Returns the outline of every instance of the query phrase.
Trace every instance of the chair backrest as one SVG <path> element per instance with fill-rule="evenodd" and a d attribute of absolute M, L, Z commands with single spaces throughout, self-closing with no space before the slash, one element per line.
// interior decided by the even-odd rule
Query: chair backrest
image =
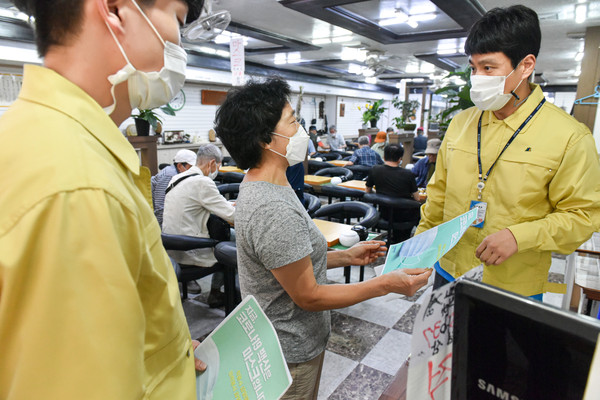
<path fill-rule="evenodd" d="M 332 185 L 324 185 L 320 187 L 321 193 L 322 194 L 327 196 L 339 198 L 343 201 L 347 197 L 354 199 L 361 199 L 365 195 L 364 191 L 357 189 L 353 189 L 340 186 Z"/>
<path fill-rule="evenodd" d="M 241 183 L 244 178 L 244 174 L 240 172 L 225 172 L 227 173 L 223 173 L 222 180 L 223 183 Z"/>
<path fill-rule="evenodd" d="M 236 162 L 229 156 L 224 156 L 222 160 L 222 165 L 225 166 L 237 166 Z"/>
<path fill-rule="evenodd" d="M 389 215 L 392 211 L 396 221 L 400 219 L 407 221 L 419 222 L 420 216 L 420 210 L 421 204 L 417 201 L 410 199 L 394 197 L 375 193 L 368 193 L 363 196 L 362 201 L 378 205 L 381 211 L 387 210 L 386 214 L 382 214 L 382 218 L 389 219 Z"/>
<path fill-rule="evenodd" d="M 357 201 L 347 201 L 326 205 L 322 207 L 314 213 L 313 217 L 321 219 L 335 219 L 340 221 L 343 223 L 348 223 L 351 218 L 356 218 L 359 220 L 359 224 L 369 229 L 374 227 L 377 223 L 379 219 L 379 213 L 374 206 Z"/>
<path fill-rule="evenodd" d="M 349 169 L 341 167 L 328 167 L 330 168 L 325 168 L 318 171 L 313 175 L 319 176 L 340 177 L 343 181 L 347 181 L 353 179 L 353 173 Z"/>
<path fill-rule="evenodd" d="M 366 178 L 370 172 L 372 168 L 371 166 L 359 165 L 352 165 L 344 167 L 352 171 L 354 175 L 354 179 L 358 180 L 362 180 Z"/>
<path fill-rule="evenodd" d="M 211 238 L 203 238 L 191 236 L 183 235 L 177 235 L 161 233 L 161 237 L 163 245 L 166 250 L 180 250 L 184 251 L 193 249 L 213 247 L 217 244 L 217 241 Z"/>
<path fill-rule="evenodd" d="M 331 164 L 330 164 L 326 162 L 314 160 L 310 159 L 312 160 L 308 160 L 308 174 L 314 175 L 316 172 L 322 169 L 331 167 Z"/>
<path fill-rule="evenodd" d="M 309 216 L 313 217 L 314 213 L 319 209 L 320 209 L 321 205 L 320 199 L 316 196 L 311 194 L 305 193 L 304 192 L 305 207 L 309 215 Z"/>
<path fill-rule="evenodd" d="M 225 183 L 223 184 L 217 185 L 217 187 L 221 195 L 222 195 L 228 199 L 236 199 L 239 192 L 240 183 Z"/>
<path fill-rule="evenodd" d="M 320 152 L 319 157 L 326 161 L 337 160 L 341 159 L 342 158 L 341 154 L 340 154 L 336 152 L 331 152 L 329 153 L 321 153 Z"/>

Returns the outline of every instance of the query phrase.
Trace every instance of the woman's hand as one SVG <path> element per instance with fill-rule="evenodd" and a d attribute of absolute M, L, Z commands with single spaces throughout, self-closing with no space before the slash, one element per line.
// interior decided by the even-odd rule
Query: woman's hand
<path fill-rule="evenodd" d="M 346 265 L 366 265 L 372 263 L 378 258 L 386 255 L 387 247 L 385 247 L 385 242 L 381 241 L 364 241 L 356 244 L 349 249 L 345 250 L 348 261 Z"/>
<path fill-rule="evenodd" d="M 387 278 L 387 290 L 390 292 L 402 294 L 410 297 L 414 295 L 417 291 L 419 289 L 425 285 L 432 273 L 433 269 L 415 268 L 417 269 L 398 269 L 382 276 Z"/>
<path fill-rule="evenodd" d="M 204 362 L 194 356 L 195 362 L 195 369 L 200 372 L 204 372 L 206 370 L 207 366 Z M 196 340 L 192 340 L 193 348 L 194 350 L 199 346 L 200 342 Z"/>

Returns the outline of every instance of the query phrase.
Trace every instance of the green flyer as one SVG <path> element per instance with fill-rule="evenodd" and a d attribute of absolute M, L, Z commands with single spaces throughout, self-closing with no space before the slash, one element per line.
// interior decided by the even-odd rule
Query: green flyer
<path fill-rule="evenodd" d="M 475 220 L 477 216 L 477 208 L 475 208 L 453 219 L 413 237 L 403 242 L 390 246 L 384 267 L 381 274 L 387 273 L 400 268 L 430 268 L 444 255 L 456 245 L 466 230 Z"/>
<path fill-rule="evenodd" d="M 195 349 L 195 356 L 208 364 L 205 372 L 197 375 L 197 400 L 217 399 L 222 400 L 230 399 L 241 400 L 264 400 L 279 399 L 289 387 L 292 381 L 275 329 L 253 296 L 247 296 L 203 342 Z"/>

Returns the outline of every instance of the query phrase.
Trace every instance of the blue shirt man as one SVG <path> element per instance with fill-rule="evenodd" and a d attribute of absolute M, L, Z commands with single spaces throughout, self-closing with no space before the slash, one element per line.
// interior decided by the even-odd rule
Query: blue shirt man
<path fill-rule="evenodd" d="M 384 163 L 380 155 L 369 147 L 369 140 L 367 136 L 362 136 L 358 138 L 359 149 L 355 151 L 351 157 L 350 157 L 348 165 L 359 165 L 370 166 L 379 165 Z"/>
<path fill-rule="evenodd" d="M 441 143 L 441 139 L 431 139 L 427 142 L 427 146 L 425 152 L 426 156 L 419 160 L 415 165 L 412 170 L 412 171 L 416 178 L 417 187 L 426 187 L 429 180 L 433 174 L 435 170 L 435 165 L 437 158 L 437 154 L 439 150 Z"/>

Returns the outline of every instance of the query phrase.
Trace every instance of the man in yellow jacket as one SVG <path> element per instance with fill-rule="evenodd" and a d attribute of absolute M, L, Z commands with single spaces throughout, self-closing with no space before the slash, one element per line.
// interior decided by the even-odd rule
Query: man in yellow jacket
<path fill-rule="evenodd" d="M 539 21 L 535 12 L 524 6 L 492 9 L 472 27 L 465 44 L 465 52 L 470 55 L 471 77 L 471 98 L 476 106 L 460 113 L 451 122 L 438 155 L 436 169 L 427 187 L 428 201 L 422 208 L 422 218 L 417 233 L 449 220 L 474 207 L 478 208 L 481 219 L 468 229 L 461 241 L 436 264 L 436 288 L 484 262 L 484 282 L 524 295 L 539 299 L 550 286 L 547 281 L 552 252 L 571 253 L 598 228 L 600 220 L 600 168 L 594 140 L 588 129 L 557 107 L 546 101 L 539 86 L 527 82 L 534 70 L 541 40 Z"/>
<path fill-rule="evenodd" d="M 20 8 L 35 17 L 38 51 L 44 58 L 44 67 L 26 66 L 20 96 L 0 120 L 0 181 L 2 185 L 0 224 L 0 399 L 196 399 L 193 346 L 183 312 L 175 273 L 161 243 L 160 229 L 148 201 L 150 194 L 149 170 L 140 167 L 138 156 L 117 127 L 136 108 L 151 108 L 166 104 L 181 87 L 185 79 L 186 55 L 180 44 L 179 27 L 194 10 L 197 16 L 203 1 L 163 0 L 76 0 L 57 2 L 34 0 L 15 1 Z"/>

